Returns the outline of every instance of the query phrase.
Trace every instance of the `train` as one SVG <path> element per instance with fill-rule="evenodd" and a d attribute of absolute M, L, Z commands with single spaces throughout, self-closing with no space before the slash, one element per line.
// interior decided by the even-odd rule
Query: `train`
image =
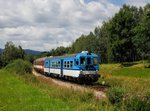
<path fill-rule="evenodd" d="M 99 71 L 99 56 L 94 53 L 93 53 L 86 51 L 82 51 L 81 53 L 65 55 L 61 56 L 53 56 L 41 58 L 36 59 L 33 64 L 34 68 L 36 71 L 41 73 L 47 76 L 55 77 L 60 78 L 77 82 L 82 83 L 89 83 L 96 82 L 100 76 Z"/>

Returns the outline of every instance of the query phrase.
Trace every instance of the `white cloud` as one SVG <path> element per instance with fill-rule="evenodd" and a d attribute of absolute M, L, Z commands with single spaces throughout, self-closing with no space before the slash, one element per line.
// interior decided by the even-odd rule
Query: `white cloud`
<path fill-rule="evenodd" d="M 150 0 L 125 0 L 126 4 L 135 6 L 139 7 L 143 7 L 144 6 L 148 3 L 150 3 Z"/>
<path fill-rule="evenodd" d="M 8 41 L 13 41 L 15 44 L 20 45 L 24 48 L 28 48 L 38 50 L 49 50 L 57 47 L 63 45 L 63 46 L 67 46 L 71 44 L 74 40 L 82 34 L 87 34 L 91 31 L 97 26 L 102 24 L 102 21 L 107 19 L 112 16 L 119 10 L 119 6 L 113 4 L 105 0 L 99 0 L 95 1 L 85 2 L 85 0 L 30 0 L 0 0 L 0 47 L 4 48 L 4 44 Z"/>

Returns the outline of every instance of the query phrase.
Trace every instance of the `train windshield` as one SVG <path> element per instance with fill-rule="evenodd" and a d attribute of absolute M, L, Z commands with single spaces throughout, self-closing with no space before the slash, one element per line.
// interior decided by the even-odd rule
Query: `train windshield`
<path fill-rule="evenodd" d="M 91 65 L 91 57 L 87 57 L 87 65 Z"/>
<path fill-rule="evenodd" d="M 96 57 L 93 58 L 89 57 L 80 57 L 80 65 L 83 65 L 81 66 L 86 65 L 97 65 L 98 63 L 98 58 Z"/>
<path fill-rule="evenodd" d="M 80 57 L 80 63 L 81 65 L 85 65 L 86 64 L 86 60 L 85 57 Z"/>

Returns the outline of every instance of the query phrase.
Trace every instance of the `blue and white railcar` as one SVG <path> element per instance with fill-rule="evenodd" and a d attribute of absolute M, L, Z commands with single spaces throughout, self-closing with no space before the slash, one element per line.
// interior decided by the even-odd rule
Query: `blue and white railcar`
<path fill-rule="evenodd" d="M 100 75 L 98 74 L 99 70 L 98 57 L 96 54 L 87 52 L 88 51 L 82 51 L 81 53 L 69 55 L 63 56 L 53 57 L 49 57 L 44 60 L 44 73 L 47 75 L 52 75 L 58 77 L 73 79 L 84 81 L 88 81 L 93 82 L 97 81 Z"/>

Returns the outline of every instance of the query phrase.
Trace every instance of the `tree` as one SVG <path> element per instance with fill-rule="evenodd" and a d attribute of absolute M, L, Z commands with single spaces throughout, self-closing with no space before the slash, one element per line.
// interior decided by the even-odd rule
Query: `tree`
<path fill-rule="evenodd" d="M 50 52 L 50 55 L 54 56 L 58 56 L 63 55 L 69 53 L 71 49 L 69 48 L 71 47 L 65 47 L 62 46 L 58 47 L 56 49 L 52 49 Z"/>
<path fill-rule="evenodd" d="M 144 8 L 144 13 L 139 23 L 135 28 L 134 30 L 136 34 L 134 38 L 133 37 L 134 45 L 135 45 L 139 56 L 143 59 L 150 59 L 150 4 L 147 4 Z"/>
<path fill-rule="evenodd" d="M 109 31 L 109 27 L 110 23 L 108 22 L 103 22 L 103 25 L 100 27 L 96 27 L 94 31 L 94 32 L 96 36 L 97 41 L 96 39 L 96 46 L 97 44 L 96 49 L 99 54 L 100 52 L 101 58 L 101 62 L 104 62 L 102 63 L 106 62 L 105 63 L 108 62 L 108 58 L 107 54 L 108 50 L 108 45 Z"/>
<path fill-rule="evenodd" d="M 21 46 L 17 47 L 12 43 L 14 42 L 8 42 L 5 44 L 5 48 L 2 54 L 2 58 L 3 64 L 4 66 L 11 62 L 12 61 L 19 58 L 22 59 L 24 59 L 25 52 L 23 50 Z"/>
<path fill-rule="evenodd" d="M 81 52 L 82 51 L 97 52 L 96 48 L 97 46 L 97 41 L 96 43 L 97 40 L 95 35 L 91 32 L 87 35 L 81 35 L 72 45 L 74 52 L 75 53 Z"/>
<path fill-rule="evenodd" d="M 34 55 L 30 54 L 26 54 L 25 56 L 25 60 L 26 60 L 33 64 L 35 57 L 34 59 Z"/>
<path fill-rule="evenodd" d="M 110 21 L 110 25 L 108 29 L 109 34 L 108 45 L 108 56 L 109 60 L 116 62 L 133 61 L 135 60 L 136 53 L 136 49 L 133 44 L 132 38 L 134 37 L 134 34 L 132 30 L 135 28 L 138 22 L 140 17 L 138 15 L 138 10 L 137 8 L 132 6 L 132 7 L 125 5 L 120 10 Z"/>

